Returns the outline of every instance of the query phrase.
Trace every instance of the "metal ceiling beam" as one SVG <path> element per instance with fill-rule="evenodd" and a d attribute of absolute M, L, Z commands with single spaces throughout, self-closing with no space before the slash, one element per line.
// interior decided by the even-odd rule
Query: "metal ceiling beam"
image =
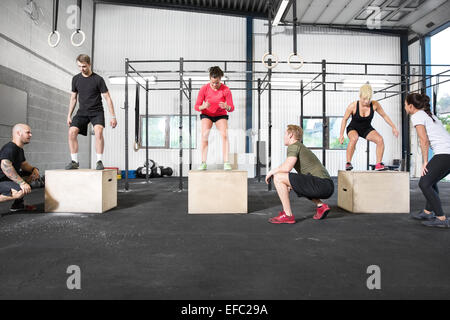
<path fill-rule="evenodd" d="M 330 24 L 331 26 L 334 22 L 341 14 L 349 5 L 353 0 L 348 0 L 347 4 L 337 13 L 335 17 L 331 20 Z"/>
<path fill-rule="evenodd" d="M 313 1 L 314 0 L 310 0 L 309 4 L 308 5 L 303 14 L 299 17 L 298 22 L 301 23 L 302 23 L 302 21 L 303 17 L 304 17 L 311 6 Z"/>
<path fill-rule="evenodd" d="M 322 16 L 328 8 L 332 1 L 333 0 L 329 0 L 329 1 L 325 7 L 325 8 L 316 19 L 314 22 L 315 25 L 317 22 Z"/>
<path fill-rule="evenodd" d="M 216 4 L 219 0 L 210 0 L 207 2 L 203 1 L 204 5 L 199 7 L 186 4 L 178 4 L 178 0 L 176 3 L 173 1 L 164 3 L 160 1 L 140 0 L 95 0 L 95 3 L 102 4 L 109 4 L 150 8 L 169 9 L 193 12 L 200 12 L 212 14 L 217 14 L 235 16 L 244 17 L 248 16 L 256 18 L 261 18 L 265 19 L 267 16 L 266 11 L 242 11 L 237 9 L 227 8 L 223 8 Z M 265 1 L 261 1 L 260 4 L 263 2 Z"/>

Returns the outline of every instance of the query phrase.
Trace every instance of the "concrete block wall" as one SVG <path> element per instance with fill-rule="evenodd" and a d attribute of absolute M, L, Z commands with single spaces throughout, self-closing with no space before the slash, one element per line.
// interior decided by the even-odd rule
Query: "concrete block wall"
<path fill-rule="evenodd" d="M 7 85 L 26 92 L 28 96 L 27 103 L 27 122 L 31 127 L 33 136 L 30 144 L 25 147 L 25 154 L 28 162 L 37 167 L 43 172 L 43 170 L 63 168 L 70 159 L 70 154 L 67 141 L 67 132 L 68 128 L 66 122 L 68 104 L 69 98 L 67 92 L 55 88 L 10 69 L 0 66 L 0 83 Z M 79 154 L 80 165 L 85 168 L 89 167 L 89 137 L 79 136 L 80 150 Z M 11 126 L 0 125 L 0 145 L 2 146 L 6 143 L 11 140 Z"/>
<path fill-rule="evenodd" d="M 31 144 L 25 147 L 27 160 L 42 170 L 62 168 L 71 159 L 67 141 L 68 128 L 66 124 L 66 120 L 69 103 L 72 76 L 79 72 L 75 61 L 77 54 L 84 53 L 91 55 L 92 51 L 93 0 L 83 0 L 81 29 L 86 33 L 86 41 L 81 47 L 74 47 L 70 42 L 70 37 L 73 31 L 69 28 L 71 16 L 70 6 L 76 5 L 76 1 L 68 0 L 61 0 L 59 5 L 58 20 L 58 30 L 61 34 L 60 44 L 54 49 L 47 44 L 47 38 L 52 29 L 52 0 L 36 0 L 35 3 L 45 12 L 40 17 L 37 24 L 31 20 L 23 10 L 28 1 L 24 0 L 1 0 L 0 5 L 0 83 L 25 91 L 28 95 L 26 120 L 32 129 L 33 136 Z M 79 136 L 80 145 L 79 156 L 81 167 L 90 167 L 90 137 Z M 0 126 L 0 146 L 10 140 L 11 132 L 11 126 Z"/>

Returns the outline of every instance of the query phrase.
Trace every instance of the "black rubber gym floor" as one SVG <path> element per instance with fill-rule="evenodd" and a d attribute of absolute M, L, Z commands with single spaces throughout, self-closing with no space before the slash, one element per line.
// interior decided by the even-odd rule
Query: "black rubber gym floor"
<path fill-rule="evenodd" d="M 118 194 L 118 207 L 103 214 L 43 214 L 43 189 L 36 189 L 27 199 L 29 203 L 38 205 L 38 212 L 31 214 L 8 214 L 9 202 L 0 205 L 0 299 L 323 299 L 401 299 L 405 298 L 444 299 L 450 297 L 450 229 L 430 229 L 413 220 L 406 214 L 351 214 L 337 207 L 337 191 L 328 203 L 333 209 L 326 221 L 313 221 L 314 205 L 307 200 L 291 196 L 297 223 L 293 225 L 270 225 L 267 218 L 277 214 L 281 208 L 275 191 L 268 192 L 265 184 L 249 179 L 249 215 L 187 215 L 187 191 L 177 193 L 178 180 L 174 178 L 155 179 L 151 185 L 141 184 L 142 180 L 131 180 L 131 192 Z M 78 265 L 81 270 L 81 290 L 68 290 L 66 283 L 69 276 L 66 272 L 69 265 Z M 381 273 L 381 290 L 369 290 L 367 286 L 367 268 L 372 265 L 380 266 Z M 414 179 L 411 183 L 411 211 L 417 211 L 424 205 L 424 199 Z M 440 187 L 445 213 L 450 214 L 450 183 L 441 182 Z"/>

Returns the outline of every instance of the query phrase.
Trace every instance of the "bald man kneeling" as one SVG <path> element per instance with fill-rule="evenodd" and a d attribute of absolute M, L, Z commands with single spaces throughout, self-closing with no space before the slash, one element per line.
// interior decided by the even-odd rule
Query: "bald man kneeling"
<path fill-rule="evenodd" d="M 26 206 L 23 197 L 31 192 L 30 182 L 39 179 L 39 170 L 31 165 L 26 161 L 23 148 L 25 144 L 30 143 L 31 137 L 31 128 L 25 124 L 17 124 L 13 127 L 12 134 L 12 141 L 3 146 L 0 151 L 0 202 L 15 200 L 10 209 L 11 212 L 22 211 L 32 211 L 37 209 L 33 206 Z"/>

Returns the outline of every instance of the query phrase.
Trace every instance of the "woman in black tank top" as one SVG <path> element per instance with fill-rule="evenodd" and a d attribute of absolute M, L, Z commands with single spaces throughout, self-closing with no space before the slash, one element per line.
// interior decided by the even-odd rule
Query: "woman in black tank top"
<path fill-rule="evenodd" d="M 376 144 L 376 162 L 375 171 L 386 170 L 382 161 L 384 150 L 384 141 L 381 135 L 373 128 L 371 124 L 375 111 L 379 113 L 388 124 L 392 127 L 392 131 L 395 136 L 398 137 L 399 133 L 396 127 L 389 117 L 384 111 L 381 106 L 377 101 L 371 101 L 373 92 L 371 86 L 367 83 L 360 88 L 360 100 L 354 102 L 349 105 L 346 111 L 341 124 L 340 143 L 343 144 L 344 140 L 344 132 L 346 123 L 351 115 L 352 119 L 346 130 L 349 141 L 347 148 L 347 156 L 346 171 L 354 169 L 351 162 L 359 136 Z"/>

